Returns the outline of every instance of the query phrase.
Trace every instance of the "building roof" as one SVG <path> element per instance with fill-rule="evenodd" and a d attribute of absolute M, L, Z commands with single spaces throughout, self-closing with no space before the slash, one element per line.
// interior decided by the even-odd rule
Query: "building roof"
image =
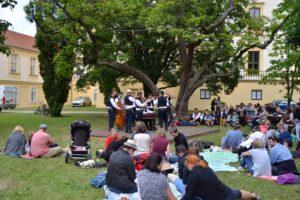
<path fill-rule="evenodd" d="M 39 51 L 38 49 L 34 47 L 35 43 L 35 38 L 31 36 L 27 35 L 26 35 L 12 31 L 9 30 L 5 32 L 5 39 L 6 37 L 4 44 L 10 47 L 13 47 L 27 50 L 36 52 L 40 52 Z"/>

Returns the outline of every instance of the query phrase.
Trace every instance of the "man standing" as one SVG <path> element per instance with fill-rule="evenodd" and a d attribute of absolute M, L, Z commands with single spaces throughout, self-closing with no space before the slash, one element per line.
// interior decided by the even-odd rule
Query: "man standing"
<path fill-rule="evenodd" d="M 131 89 L 127 90 L 127 95 L 126 95 L 124 100 L 125 106 L 126 119 L 125 120 L 125 133 L 132 133 L 132 127 L 134 115 L 133 113 L 133 109 L 135 106 L 134 101 L 135 103 L 135 98 L 131 96 Z"/>
<path fill-rule="evenodd" d="M 32 156 L 37 157 L 43 157 L 48 158 L 53 157 L 57 155 L 59 155 L 65 152 L 64 150 L 60 148 L 57 144 L 55 144 L 53 139 L 47 134 L 47 126 L 46 124 L 42 124 L 39 126 L 39 130 L 35 133 L 33 135 L 31 141 L 31 152 Z"/>
<path fill-rule="evenodd" d="M 133 156 L 136 149 L 136 145 L 134 140 L 128 140 L 124 144 L 123 148 L 115 152 L 110 156 L 109 163 L 107 171 L 106 180 L 108 188 L 111 192 L 119 194 L 123 193 L 129 195 L 134 193 L 137 192 L 137 186 L 135 182 L 134 181 L 136 178 L 136 174 L 134 166 Z"/>
<path fill-rule="evenodd" d="M 108 100 L 107 104 L 109 119 L 109 131 L 114 127 L 115 119 L 115 111 L 116 109 L 121 110 L 123 109 L 118 106 L 117 107 L 116 101 L 115 103 L 117 96 L 117 92 L 116 90 L 112 90 L 111 95 Z"/>
<path fill-rule="evenodd" d="M 146 103 L 148 102 L 144 102 L 143 104 L 143 100 L 144 100 L 142 96 L 142 92 L 138 92 L 137 95 L 137 97 L 135 101 L 136 113 L 136 120 L 138 121 L 142 121 L 143 119 L 143 115 L 144 107 L 146 107 Z"/>
<path fill-rule="evenodd" d="M 173 126 L 173 118 L 172 103 L 172 99 L 171 95 L 167 92 L 166 93 L 166 97 L 165 95 L 167 102 L 167 110 L 169 121 L 169 126 Z"/>
<path fill-rule="evenodd" d="M 163 124 L 165 124 L 165 129 L 167 132 L 168 128 L 168 121 L 167 104 L 167 100 L 165 96 L 164 95 L 164 91 L 160 91 L 160 96 L 158 98 L 157 105 L 158 109 L 159 123 L 161 128 L 163 128 Z"/>

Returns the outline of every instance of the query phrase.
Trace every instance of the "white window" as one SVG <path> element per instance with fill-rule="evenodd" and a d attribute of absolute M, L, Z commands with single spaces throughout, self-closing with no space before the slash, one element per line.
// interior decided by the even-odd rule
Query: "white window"
<path fill-rule="evenodd" d="M 30 73 L 31 75 L 35 75 L 36 63 L 36 59 L 35 58 L 31 58 L 30 65 Z"/>
<path fill-rule="evenodd" d="M 262 90 L 251 90 L 251 100 L 262 100 Z"/>
<path fill-rule="evenodd" d="M 98 89 L 95 89 L 93 92 L 93 102 L 96 103 L 97 99 L 97 93 Z"/>
<path fill-rule="evenodd" d="M 17 55 L 16 54 L 12 54 L 11 57 L 11 71 L 12 73 L 16 73 L 17 71 Z"/>
<path fill-rule="evenodd" d="M 209 90 L 207 89 L 200 89 L 200 99 L 210 99 L 211 95 Z"/>
<path fill-rule="evenodd" d="M 261 16 L 261 12 L 260 8 L 254 7 L 249 9 L 249 13 L 251 17 L 251 18 L 255 18 L 256 19 L 260 17 Z"/>
<path fill-rule="evenodd" d="M 35 103 L 36 102 L 37 92 L 35 87 L 32 87 L 31 90 L 31 99 L 30 99 L 32 103 Z"/>

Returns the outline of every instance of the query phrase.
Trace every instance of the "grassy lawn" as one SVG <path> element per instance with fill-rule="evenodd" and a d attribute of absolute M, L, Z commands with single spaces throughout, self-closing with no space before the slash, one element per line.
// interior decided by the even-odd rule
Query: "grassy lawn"
<path fill-rule="evenodd" d="M 4 155 L 0 155 L 0 199 L 88 199 L 103 199 L 103 189 L 93 189 L 89 184 L 90 179 L 98 173 L 101 169 L 83 169 L 76 167 L 73 163 L 65 164 L 63 156 L 49 159 L 42 159 L 28 160 L 17 158 L 11 158 Z M 106 128 L 107 124 L 107 118 L 101 115 L 94 114 L 90 115 L 74 114 L 65 116 L 61 118 L 56 118 L 37 116 L 30 114 L 0 113 L 0 148 L 4 146 L 7 138 L 15 125 L 19 124 L 23 126 L 26 133 L 36 130 L 40 123 L 48 123 L 48 131 L 62 147 L 68 146 L 70 139 L 69 127 L 72 122 L 77 119 L 81 119 L 88 120 L 92 125 L 92 129 Z M 217 174 L 222 181 L 232 187 L 256 192 L 260 194 L 264 200 L 279 200 L 286 199 L 295 200 L 299 199 L 300 189 L 299 185 L 285 186 L 278 185 L 274 183 L 246 176 L 244 172 L 222 172 Z M 219 144 L 221 138 L 228 128 L 221 128 L 221 133 L 198 137 L 202 140 L 209 140 Z M 92 139 L 92 154 L 98 148 L 102 148 L 104 140 L 96 139 Z M 298 160 L 297 165 L 300 170 L 300 163 Z M 245 128 L 245 132 L 250 131 Z"/>
<path fill-rule="evenodd" d="M 73 107 L 70 105 L 64 105 L 63 110 L 64 111 L 72 111 L 76 112 L 77 111 L 102 111 L 106 112 L 108 110 L 105 108 L 96 108 L 96 106 L 95 105 L 80 107 Z M 17 108 L 13 110 L 20 111 L 33 111 L 37 109 L 37 107 L 30 107 L 26 108 Z"/>

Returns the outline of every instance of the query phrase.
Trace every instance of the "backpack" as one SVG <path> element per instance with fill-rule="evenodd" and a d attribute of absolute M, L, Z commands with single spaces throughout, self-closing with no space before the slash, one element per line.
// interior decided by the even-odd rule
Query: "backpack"
<path fill-rule="evenodd" d="M 93 187 L 98 188 L 100 188 L 104 186 L 105 184 L 106 186 L 106 172 L 102 172 L 98 174 L 98 175 L 93 178 L 92 179 L 90 183 Z"/>
<path fill-rule="evenodd" d="M 298 176 L 291 173 L 286 173 L 288 174 L 283 174 L 278 176 L 276 182 L 276 183 L 281 184 L 293 184 L 297 183 Z"/>

